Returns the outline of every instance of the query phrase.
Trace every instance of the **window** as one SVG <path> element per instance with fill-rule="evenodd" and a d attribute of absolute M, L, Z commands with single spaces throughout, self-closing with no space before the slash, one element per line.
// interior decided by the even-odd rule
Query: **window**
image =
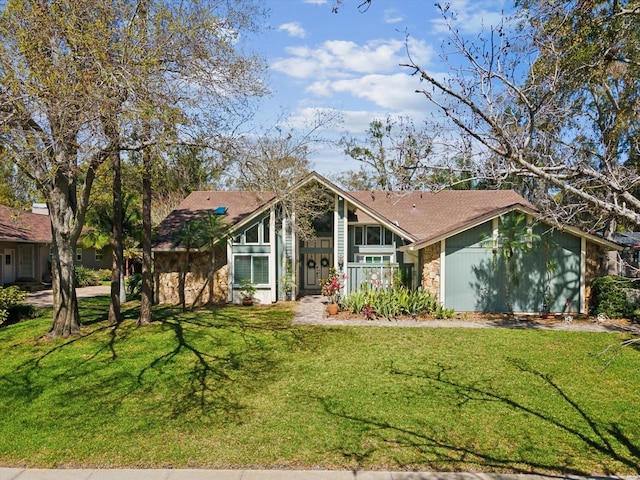
<path fill-rule="evenodd" d="M 76 251 L 76 261 L 81 262 L 82 262 L 83 258 L 83 255 L 82 248 L 77 248 Z"/>
<path fill-rule="evenodd" d="M 392 232 L 379 226 L 370 226 L 354 226 L 354 245 L 393 245 L 393 236 Z"/>
<path fill-rule="evenodd" d="M 354 243 L 356 245 L 363 245 L 363 233 L 364 227 L 360 226 L 356 226 L 354 230 L 354 236 L 355 234 Z"/>
<path fill-rule="evenodd" d="M 386 264 L 392 262 L 392 255 L 373 255 L 357 255 L 356 258 L 357 262 L 362 263 L 382 263 Z"/>
<path fill-rule="evenodd" d="M 103 251 L 101 250 L 95 250 L 95 260 L 98 261 L 102 261 L 103 259 Z"/>
<path fill-rule="evenodd" d="M 243 279 L 250 279 L 253 284 L 269 284 L 268 256 L 235 255 L 234 259 L 234 284 L 239 285 Z"/>
<path fill-rule="evenodd" d="M 368 226 L 366 229 L 366 245 L 380 245 L 381 235 L 381 228 L 378 226 Z"/>
<path fill-rule="evenodd" d="M 270 219 L 271 218 L 267 217 L 263 220 L 263 243 L 265 244 L 270 243 Z"/>
<path fill-rule="evenodd" d="M 259 243 L 259 225 L 257 224 L 245 231 L 245 243 L 249 244 L 252 243 L 256 244 Z"/>

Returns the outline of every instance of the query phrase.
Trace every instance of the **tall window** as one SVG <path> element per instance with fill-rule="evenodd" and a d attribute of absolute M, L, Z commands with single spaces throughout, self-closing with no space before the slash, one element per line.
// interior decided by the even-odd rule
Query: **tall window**
<path fill-rule="evenodd" d="M 264 255 L 260 256 L 256 255 L 236 255 L 234 258 L 234 284 L 238 285 L 245 279 L 250 279 L 251 282 L 255 284 L 268 284 L 269 280 L 268 257 Z"/>
<path fill-rule="evenodd" d="M 76 251 L 76 261 L 81 262 L 82 262 L 83 256 L 82 248 L 77 248 Z"/>
<path fill-rule="evenodd" d="M 98 261 L 102 261 L 103 259 L 103 251 L 101 250 L 95 250 L 95 260 Z"/>

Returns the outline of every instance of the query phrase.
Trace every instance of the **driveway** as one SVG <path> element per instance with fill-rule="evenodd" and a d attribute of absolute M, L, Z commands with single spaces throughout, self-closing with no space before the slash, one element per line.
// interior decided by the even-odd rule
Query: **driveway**
<path fill-rule="evenodd" d="M 29 293 L 25 302 L 40 308 L 47 307 L 51 307 L 53 304 L 52 293 L 52 289 L 48 289 L 35 292 Z M 77 298 L 84 298 L 105 295 L 109 295 L 110 291 L 110 286 L 100 285 L 101 286 L 96 286 L 77 288 L 76 291 Z"/>

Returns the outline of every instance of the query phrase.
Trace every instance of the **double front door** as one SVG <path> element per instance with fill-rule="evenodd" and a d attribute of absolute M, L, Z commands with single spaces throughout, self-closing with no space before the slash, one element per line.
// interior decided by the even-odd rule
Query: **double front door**
<path fill-rule="evenodd" d="M 307 293 L 320 293 L 321 287 L 321 280 L 328 277 L 329 273 L 329 269 L 333 266 L 333 237 L 321 237 L 304 242 L 301 251 L 301 263 L 303 284 L 301 289 Z"/>

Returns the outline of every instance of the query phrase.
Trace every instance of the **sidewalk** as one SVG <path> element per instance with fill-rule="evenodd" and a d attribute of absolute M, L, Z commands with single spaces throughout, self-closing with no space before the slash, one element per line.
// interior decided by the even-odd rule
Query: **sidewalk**
<path fill-rule="evenodd" d="M 94 469 L 70 470 L 22 469 L 0 468 L 0 480 L 308 480 L 456 480 L 536 480 L 565 478 L 579 480 L 613 478 L 627 480 L 639 480 L 640 476 L 610 477 L 557 476 L 548 476 L 532 474 L 496 474 L 474 473 L 402 472 L 364 471 L 293 470 L 245 470 L 151 469 L 144 470 L 128 469 Z"/>

